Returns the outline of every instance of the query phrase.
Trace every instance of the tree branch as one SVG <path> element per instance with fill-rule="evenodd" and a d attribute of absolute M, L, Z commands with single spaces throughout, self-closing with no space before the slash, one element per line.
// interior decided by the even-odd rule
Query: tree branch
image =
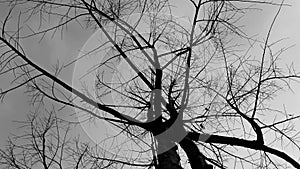
<path fill-rule="evenodd" d="M 194 141 L 201 141 L 207 143 L 213 143 L 224 144 L 234 146 L 238 146 L 246 148 L 249 148 L 254 150 L 258 150 L 262 151 L 267 152 L 276 156 L 288 162 L 296 168 L 299 169 L 300 167 L 300 163 L 295 160 L 284 152 L 280 151 L 262 144 L 257 144 L 259 143 L 255 140 L 248 140 L 232 137 L 223 136 L 215 135 L 202 134 L 195 132 L 189 132 L 187 136 L 189 138 Z"/>

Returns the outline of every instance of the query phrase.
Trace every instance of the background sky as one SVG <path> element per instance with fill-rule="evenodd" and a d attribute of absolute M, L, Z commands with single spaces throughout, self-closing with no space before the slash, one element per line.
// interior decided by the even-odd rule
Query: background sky
<path fill-rule="evenodd" d="M 70 24 L 62 39 L 59 35 L 54 37 L 48 36 L 40 43 L 38 43 L 38 38 L 30 38 L 22 45 L 28 56 L 48 70 L 51 70 L 51 65 L 55 64 L 58 58 L 66 63 L 72 59 L 77 57 L 78 53 L 81 48 L 92 34 L 92 31 L 84 31 L 76 24 Z M 293 6 L 283 8 L 277 20 L 271 36 L 271 42 L 282 38 L 289 37 L 281 45 L 287 46 L 296 45 L 282 55 L 282 65 L 294 62 L 296 70 L 300 71 L 300 6 L 300 1 L 298 0 L 285 1 Z M 16 131 L 16 124 L 12 121 L 24 120 L 29 110 L 28 99 L 23 93 L 22 89 L 11 93 L 5 97 L 4 103 L 0 103 L 0 146 L 4 144 L 7 137 L 12 133 Z M 247 26 L 246 33 L 264 38 L 275 14 L 277 9 L 273 7 L 266 7 L 263 11 L 257 10 L 249 12 L 240 22 Z M 296 85 L 293 85 L 294 93 L 288 92 L 281 92 L 272 104 L 282 108 L 284 104 L 289 114 L 300 115 L 299 107 L 300 99 L 300 84 Z M 182 15 L 189 15 L 191 11 L 186 10 L 184 1 L 177 1 L 179 7 L 176 13 L 177 16 Z M 70 68 L 62 73 L 60 77 L 69 83 L 71 83 L 72 73 L 72 69 Z M 7 13 L 7 7 L 0 5 L 0 19 L 2 22 Z M 6 77 L 0 76 L 0 89 L 7 80 Z M 30 25 L 37 25 L 39 21 L 31 21 Z M 300 127 L 298 124 L 297 128 L 300 132 Z M 14 22 L 15 20 L 10 21 Z"/>

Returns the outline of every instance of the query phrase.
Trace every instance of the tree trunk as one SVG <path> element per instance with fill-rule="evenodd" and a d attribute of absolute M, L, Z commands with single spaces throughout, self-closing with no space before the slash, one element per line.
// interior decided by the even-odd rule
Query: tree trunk
<path fill-rule="evenodd" d="M 158 161 L 158 168 L 156 169 L 183 169 L 180 165 L 180 157 L 177 152 L 177 145 L 168 139 L 163 138 L 159 138 L 158 140 L 157 138 L 158 146 L 158 151 L 157 155 Z M 174 145 L 170 150 L 170 144 L 174 144 Z"/>
<path fill-rule="evenodd" d="M 213 169 L 213 166 L 206 163 L 205 158 L 205 157 L 199 150 L 197 146 L 190 138 L 186 137 L 180 142 L 180 145 L 185 152 L 188 158 L 192 169 Z"/>

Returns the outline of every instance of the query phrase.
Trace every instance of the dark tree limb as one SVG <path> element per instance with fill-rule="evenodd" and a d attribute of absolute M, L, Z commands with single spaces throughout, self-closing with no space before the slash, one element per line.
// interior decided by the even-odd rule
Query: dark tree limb
<path fill-rule="evenodd" d="M 185 137 L 180 143 L 181 148 L 184 150 L 188 158 L 192 169 L 213 169 L 213 166 L 206 163 L 205 157 L 199 150 L 197 146 L 189 137 Z"/>
<path fill-rule="evenodd" d="M 201 141 L 207 143 L 216 143 L 229 145 L 234 146 L 238 146 L 246 148 L 250 148 L 250 149 L 263 151 L 274 155 L 286 161 L 296 168 L 299 169 L 300 169 L 300 163 L 295 160 L 285 153 L 283 152 L 267 146 L 263 144 L 261 144 L 255 140 L 248 140 L 232 137 L 223 136 L 213 135 L 209 135 L 209 137 L 207 137 L 207 134 L 202 134 L 195 132 L 189 132 L 187 136 L 189 138 L 194 141 Z M 208 138 L 203 140 L 202 138 Z"/>

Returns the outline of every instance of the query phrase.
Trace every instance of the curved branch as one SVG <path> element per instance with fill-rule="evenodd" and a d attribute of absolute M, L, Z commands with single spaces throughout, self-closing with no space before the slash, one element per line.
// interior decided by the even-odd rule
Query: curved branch
<path fill-rule="evenodd" d="M 116 110 L 97 102 L 90 98 L 71 86 L 67 84 L 47 71 L 36 64 L 29 59 L 11 44 L 4 38 L 0 36 L 0 41 L 1 41 L 8 47 L 24 60 L 27 63 L 45 76 L 49 78 L 54 81 L 61 86 L 66 90 L 74 94 L 80 98 L 85 102 L 89 104 L 118 118 L 122 120 L 128 121 L 129 124 L 136 125 L 145 129 L 149 131 L 152 127 L 152 123 L 144 123 L 137 120 L 129 116 L 122 114 Z"/>
<path fill-rule="evenodd" d="M 262 144 L 260 144 L 255 140 L 247 140 L 234 137 L 230 137 L 224 136 L 214 135 L 202 134 L 195 132 L 189 132 L 187 136 L 188 137 L 192 140 L 195 141 L 201 141 L 207 143 L 213 143 L 224 144 L 234 146 L 238 146 L 255 150 L 260 150 L 274 155 L 288 162 L 296 168 L 300 169 L 300 163 L 298 162 L 287 154 L 286 153 L 267 146 Z"/>

